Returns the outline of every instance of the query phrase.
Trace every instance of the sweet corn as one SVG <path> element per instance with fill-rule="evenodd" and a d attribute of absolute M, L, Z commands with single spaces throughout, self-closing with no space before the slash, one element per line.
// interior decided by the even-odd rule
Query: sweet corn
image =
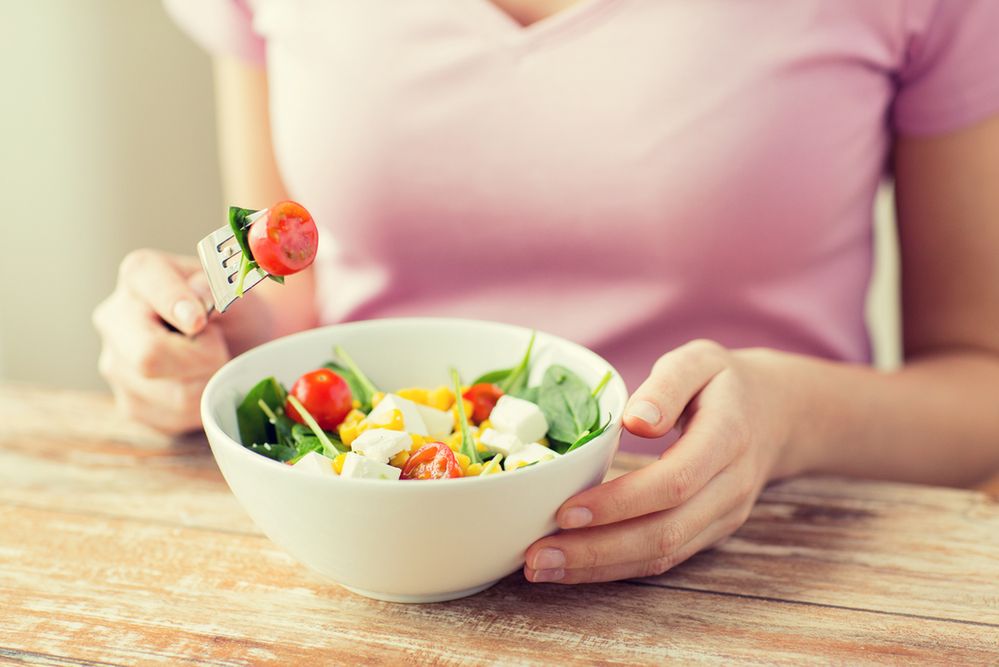
<path fill-rule="evenodd" d="M 353 441 L 357 438 L 360 433 L 358 423 L 352 423 L 344 422 L 339 426 L 338 431 L 341 440 L 345 445 L 350 446 Z"/>
<path fill-rule="evenodd" d="M 474 463 L 469 465 L 465 471 L 465 476 L 479 476 L 482 472 L 483 468 L 483 464 L 479 463 Z"/>
<path fill-rule="evenodd" d="M 342 473 L 342 469 L 345 461 L 346 455 L 345 453 L 338 454 L 333 460 L 332 465 L 334 470 L 338 475 Z"/>
<path fill-rule="evenodd" d="M 380 401 L 384 398 L 385 394 L 384 392 L 377 391 L 372 394 L 371 401 L 372 408 L 376 407 Z"/>
<path fill-rule="evenodd" d="M 541 437 L 537 442 L 542 445 L 550 448 L 550 444 L 547 438 L 545 437 Z"/>
<path fill-rule="evenodd" d="M 410 456 L 410 451 L 405 451 L 400 452 L 394 456 L 390 459 L 389 464 L 396 467 L 402 468 L 408 460 Z"/>
<path fill-rule="evenodd" d="M 473 405 L 472 401 L 462 398 L 466 416 L 470 421 L 473 411 Z M 456 425 L 459 421 L 459 417 L 458 412 L 456 404 L 451 410 L 455 420 Z"/>
<path fill-rule="evenodd" d="M 355 410 L 359 409 L 361 405 L 360 401 L 356 399 L 352 399 L 352 408 Z"/>
<path fill-rule="evenodd" d="M 412 440 L 412 445 L 410 449 L 410 453 L 414 453 L 426 444 L 428 440 L 421 435 L 413 433 L 409 433 Z"/>
<path fill-rule="evenodd" d="M 482 421 L 479 425 L 479 430 L 482 431 L 492 427 L 491 423 L 492 422 L 488 419 Z"/>
<path fill-rule="evenodd" d="M 460 453 L 456 453 L 455 456 L 458 463 L 463 473 L 467 473 L 466 472 L 471 463 L 470 457 Z"/>
<path fill-rule="evenodd" d="M 396 394 L 401 397 L 422 405 L 429 405 L 429 392 L 427 389 L 418 387 L 412 387 L 398 390 Z"/>
<path fill-rule="evenodd" d="M 441 410 L 446 411 L 450 409 L 454 403 L 454 393 L 446 386 L 441 386 L 427 392 L 427 404 L 431 407 Z"/>
<path fill-rule="evenodd" d="M 444 442 L 454 451 L 459 451 L 461 447 L 462 441 L 462 436 L 460 432 L 456 432 L 447 437 Z"/>

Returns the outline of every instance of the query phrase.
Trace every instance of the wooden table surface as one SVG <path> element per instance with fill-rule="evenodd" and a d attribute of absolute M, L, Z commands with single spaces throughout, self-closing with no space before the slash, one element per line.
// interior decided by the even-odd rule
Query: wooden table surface
<path fill-rule="evenodd" d="M 173 441 L 116 417 L 104 395 L 9 386 L 0 386 L 0 663 L 57 665 L 163 663 L 247 664 L 462 663 L 726 663 L 929 663 L 999 665 L 999 500 L 981 492 L 826 478 L 802 478 L 768 487 L 748 523 L 723 545 L 657 578 L 581 587 L 528 584 L 516 573 L 484 593 L 455 602 L 402 606 L 361 598 L 305 570 L 258 532 L 227 490 L 202 437 Z M 641 463 L 621 456 L 618 471 Z"/>

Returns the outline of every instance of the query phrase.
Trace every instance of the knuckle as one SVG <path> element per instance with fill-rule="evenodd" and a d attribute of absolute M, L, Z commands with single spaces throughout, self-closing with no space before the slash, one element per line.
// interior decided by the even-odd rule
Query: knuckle
<path fill-rule="evenodd" d="M 677 563 L 675 558 L 672 554 L 667 554 L 651 560 L 646 563 L 644 569 L 643 576 L 658 576 L 663 574 L 672 568 Z"/>
<path fill-rule="evenodd" d="M 162 351 L 161 346 L 152 340 L 148 340 L 139 346 L 136 355 L 135 362 L 135 370 L 141 376 L 147 378 L 155 377 L 159 374 L 160 358 Z"/>
<path fill-rule="evenodd" d="M 663 557 L 674 552 L 686 542 L 686 532 L 683 526 L 678 522 L 674 520 L 668 520 L 661 523 L 657 532 L 656 541 L 656 553 L 658 557 Z"/>
<path fill-rule="evenodd" d="M 664 482 L 663 487 L 664 501 L 663 505 L 666 507 L 672 507 L 677 505 L 687 499 L 691 494 L 694 488 L 696 476 L 694 470 L 688 465 L 678 467 L 678 468 L 669 475 Z"/>
<path fill-rule="evenodd" d="M 599 550 L 592 544 L 586 541 L 582 546 L 578 554 L 579 566 L 583 568 L 592 568 L 599 565 L 601 558 Z"/>
<path fill-rule="evenodd" d="M 127 253 L 119 266 L 119 280 L 126 283 L 130 277 L 135 275 L 142 267 L 148 263 L 153 251 L 146 248 L 140 248 Z"/>
<path fill-rule="evenodd" d="M 699 338 L 691 341 L 684 346 L 687 351 L 695 354 L 718 358 L 724 358 L 727 354 L 727 348 L 713 340 L 704 338 Z"/>

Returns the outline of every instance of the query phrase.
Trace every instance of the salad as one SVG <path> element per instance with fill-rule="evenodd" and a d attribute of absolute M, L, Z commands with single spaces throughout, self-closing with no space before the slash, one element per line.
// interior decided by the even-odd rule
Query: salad
<path fill-rule="evenodd" d="M 242 446 L 261 455 L 316 474 L 351 478 L 418 480 L 457 478 L 511 472 L 558 458 L 603 434 L 610 424 L 610 414 L 601 420 L 598 398 L 612 374 L 608 371 L 593 389 L 568 368 L 555 364 L 546 369 L 539 385 L 528 386 L 534 334 L 517 366 L 491 371 L 463 386 L 457 372 L 451 369 L 451 386 L 401 388 L 389 393 L 374 385 L 340 345 L 334 348 L 335 359 L 301 376 L 288 390 L 272 376 L 261 380 L 242 398 L 235 412 Z"/>

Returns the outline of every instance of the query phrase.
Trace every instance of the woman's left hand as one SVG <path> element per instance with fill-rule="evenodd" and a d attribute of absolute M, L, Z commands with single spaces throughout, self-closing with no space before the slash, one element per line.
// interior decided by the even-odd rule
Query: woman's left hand
<path fill-rule="evenodd" d="M 532 582 L 585 583 L 661 574 L 698 552 L 721 541 L 745 522 L 761 489 L 769 479 L 790 473 L 793 465 L 785 459 L 792 412 L 790 391 L 780 380 L 779 352 L 764 350 L 730 351 L 714 342 L 699 340 L 683 345 L 658 359 L 649 377 L 632 396 L 625 411 L 624 426 L 630 433 L 649 438 L 661 437 L 678 425 L 683 435 L 652 464 L 581 493 L 565 502 L 555 516 L 561 532 L 535 542 L 526 553 L 525 576 Z"/>

